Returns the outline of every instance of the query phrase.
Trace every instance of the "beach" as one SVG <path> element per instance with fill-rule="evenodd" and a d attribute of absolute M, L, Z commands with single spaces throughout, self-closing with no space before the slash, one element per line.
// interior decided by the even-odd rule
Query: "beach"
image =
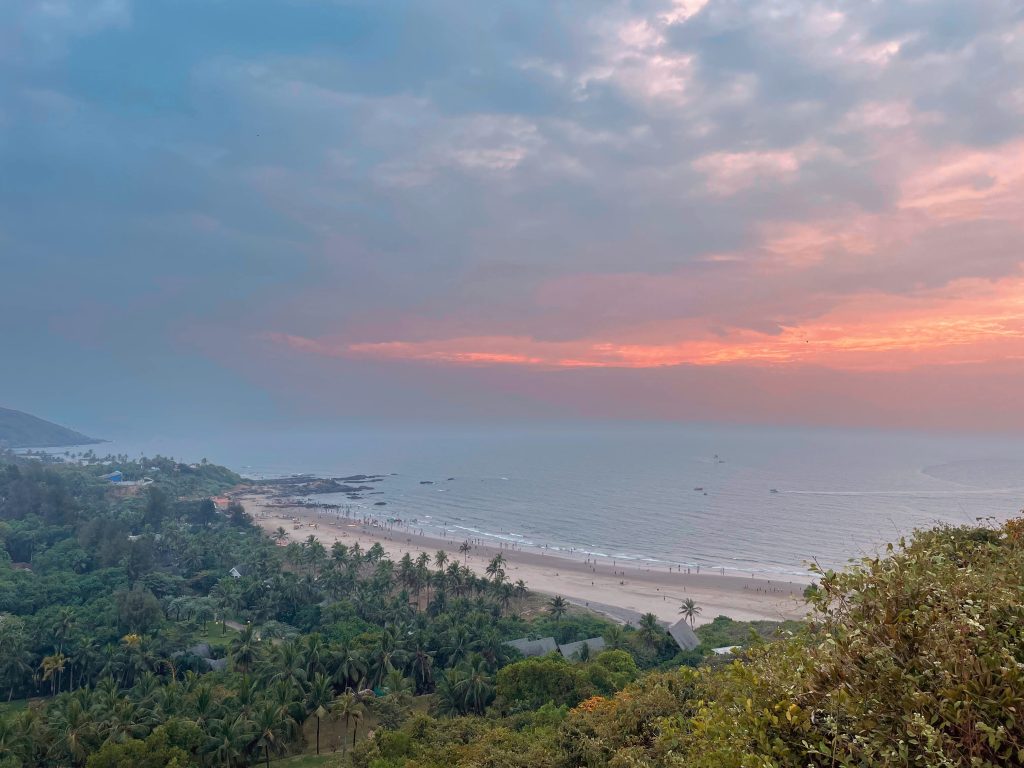
<path fill-rule="evenodd" d="M 673 569 L 552 554 L 542 549 L 524 549 L 471 539 L 472 549 L 463 556 L 458 548 L 466 539 L 460 536 L 443 537 L 422 535 L 414 528 L 363 519 L 351 519 L 322 508 L 303 506 L 256 491 L 237 497 L 259 526 L 269 533 L 284 527 L 291 541 L 304 541 L 311 534 L 328 549 L 338 541 L 350 546 L 356 543 L 366 550 L 378 542 L 394 562 L 408 553 L 414 558 L 422 552 L 432 555 L 442 549 L 481 576 L 492 557 L 500 553 L 505 559 L 506 578 L 514 583 L 521 579 L 531 591 L 564 597 L 572 603 L 600 612 L 619 622 L 635 624 L 641 615 L 649 612 L 670 623 L 678 620 L 680 603 L 690 597 L 702 609 L 695 622 L 699 625 L 722 615 L 738 620 L 771 620 L 800 619 L 807 613 L 802 594 L 807 582 L 728 575 Z"/>

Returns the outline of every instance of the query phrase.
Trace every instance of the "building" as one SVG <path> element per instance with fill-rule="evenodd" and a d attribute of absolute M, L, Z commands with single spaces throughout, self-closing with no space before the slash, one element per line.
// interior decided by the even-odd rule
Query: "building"
<path fill-rule="evenodd" d="M 691 651 L 701 645 L 701 641 L 696 635 L 685 619 L 681 619 L 668 628 L 668 633 L 682 650 Z"/>
<path fill-rule="evenodd" d="M 532 640 L 528 638 L 522 638 L 506 642 L 505 644 L 514 648 L 520 652 L 523 656 L 528 657 L 542 656 L 559 651 L 559 646 L 553 637 L 539 638 L 541 639 Z"/>
<path fill-rule="evenodd" d="M 559 652 L 567 659 L 571 660 L 581 658 L 584 646 L 586 646 L 590 657 L 599 653 L 605 649 L 606 644 L 603 637 L 592 637 L 584 640 L 566 644 L 559 646 Z"/>
<path fill-rule="evenodd" d="M 545 656 L 551 653 L 558 653 L 567 659 L 579 659 L 584 646 L 587 646 L 590 656 L 605 650 L 605 640 L 601 637 L 595 637 L 580 641 L 559 645 L 553 636 L 537 639 L 521 638 L 504 643 L 516 649 L 525 657 Z"/>
<path fill-rule="evenodd" d="M 244 574 L 242 566 L 235 566 L 230 569 L 229 575 L 236 579 L 242 578 Z"/>

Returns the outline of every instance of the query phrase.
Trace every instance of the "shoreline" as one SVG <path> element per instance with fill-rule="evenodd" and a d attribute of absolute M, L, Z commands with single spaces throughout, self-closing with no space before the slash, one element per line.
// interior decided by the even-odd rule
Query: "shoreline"
<path fill-rule="evenodd" d="M 412 530 L 375 521 L 350 518 L 269 496 L 267 492 L 257 489 L 237 496 L 250 512 L 255 522 L 268 534 L 283 526 L 293 541 L 301 541 L 312 534 L 328 548 L 337 540 L 350 545 L 357 542 L 365 549 L 378 542 L 396 563 L 406 552 L 415 558 L 421 551 L 432 555 L 441 548 L 481 576 L 491 558 L 500 553 L 506 560 L 505 572 L 510 581 L 522 580 L 531 591 L 549 595 L 560 595 L 573 604 L 585 607 L 623 623 L 636 623 L 641 614 L 651 612 L 670 624 L 679 619 L 679 604 L 690 597 L 702 608 L 696 624 L 708 623 L 721 614 L 737 620 L 770 620 L 801 619 L 808 613 L 802 597 L 806 581 L 727 575 L 642 566 L 633 561 L 608 563 L 590 558 L 581 559 L 542 550 L 529 550 L 469 538 L 473 549 L 464 557 L 458 550 L 465 538 L 423 535 Z"/>

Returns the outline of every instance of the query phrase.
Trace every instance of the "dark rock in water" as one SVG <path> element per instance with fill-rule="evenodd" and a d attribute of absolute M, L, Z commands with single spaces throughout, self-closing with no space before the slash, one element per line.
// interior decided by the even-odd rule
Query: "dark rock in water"
<path fill-rule="evenodd" d="M 448 477 L 447 480 L 449 481 L 453 481 L 457 478 L 453 477 Z"/>
<path fill-rule="evenodd" d="M 423 485 L 427 485 L 434 484 L 434 481 L 431 481 L 428 480 L 424 481 L 420 481 L 420 484 Z"/>
<path fill-rule="evenodd" d="M 338 482 L 347 483 L 374 482 L 380 482 L 383 480 L 383 476 L 375 475 L 356 474 L 351 476 L 339 478 L 335 478 Z"/>
<path fill-rule="evenodd" d="M 331 478 L 319 478 L 308 476 L 293 476 L 290 477 L 264 481 L 264 485 L 270 486 L 288 495 L 306 495 L 343 493 L 350 494 L 374 490 L 375 486 L 369 485 L 354 485 Z"/>
<path fill-rule="evenodd" d="M 388 503 L 383 501 L 379 501 L 374 503 L 375 506 L 384 506 Z"/>

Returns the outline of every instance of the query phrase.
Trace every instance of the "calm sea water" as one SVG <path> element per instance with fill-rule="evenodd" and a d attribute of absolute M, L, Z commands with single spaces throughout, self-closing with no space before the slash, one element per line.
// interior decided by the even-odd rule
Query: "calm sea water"
<path fill-rule="evenodd" d="M 360 473 L 388 475 L 376 494 L 360 502 L 328 496 L 317 499 L 351 506 L 353 514 L 414 519 L 425 532 L 453 531 L 461 535 L 652 562 L 652 567 L 670 563 L 743 572 L 802 574 L 811 558 L 833 568 L 914 530 L 940 521 L 963 523 L 990 516 L 1004 520 L 1024 505 L 1024 440 L 845 431 L 707 427 L 595 425 L 565 428 L 322 432 L 225 433 L 188 439 L 120 440 L 98 448 L 115 453 L 160 453 L 191 461 L 206 457 L 254 478 L 303 473 L 339 476 Z"/>

